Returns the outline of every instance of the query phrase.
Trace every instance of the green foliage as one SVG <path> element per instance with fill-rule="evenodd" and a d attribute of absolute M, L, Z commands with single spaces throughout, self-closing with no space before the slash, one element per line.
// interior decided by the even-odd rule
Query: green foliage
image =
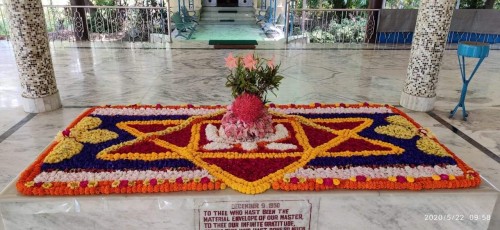
<path fill-rule="evenodd" d="M 488 0 L 461 0 L 460 3 L 460 9 L 475 9 L 490 8 L 491 6 L 490 4 L 490 7 L 486 7 L 487 4 L 486 4 Z M 500 9 L 500 0 L 492 0 L 494 1 L 493 5 L 493 9 Z"/>
<path fill-rule="evenodd" d="M 5 21 L 5 25 L 0 19 L 0 36 L 3 35 L 4 35 L 4 36 L 9 34 L 9 27 L 7 23 Z"/>
<path fill-rule="evenodd" d="M 386 3 L 385 8 L 390 9 L 417 9 L 419 8 L 420 0 L 386 0 Z"/>
<path fill-rule="evenodd" d="M 307 2 L 308 8 L 315 9 L 320 8 L 320 4 L 325 9 L 363 9 L 367 8 L 368 4 L 368 0 L 307 0 Z M 296 7 L 297 9 L 301 9 L 303 5 L 303 0 L 297 0 Z"/>
<path fill-rule="evenodd" d="M 93 4 L 96 6 L 115 6 L 115 0 L 93 0 Z"/>
<path fill-rule="evenodd" d="M 256 57 L 254 55 L 254 59 L 257 60 L 256 69 L 250 70 L 244 67 L 243 60 L 241 57 L 237 57 L 237 67 L 233 69 L 227 77 L 226 86 L 231 88 L 233 97 L 235 98 L 244 93 L 254 94 L 260 97 L 265 104 L 267 101 L 267 93 L 270 92 L 276 95 L 273 90 L 277 90 L 283 77 L 284 76 L 278 75 L 278 73 L 280 66 L 279 64 L 272 68 L 266 64 L 267 59 Z"/>
<path fill-rule="evenodd" d="M 324 43 L 347 42 L 363 42 L 365 38 L 366 29 L 366 25 L 367 21 L 366 18 L 360 17 L 354 17 L 350 18 L 344 18 L 340 20 L 340 24 L 335 18 L 331 20 L 326 31 L 319 27 L 314 28 L 312 32 L 309 35 L 311 42 L 318 43 Z"/>

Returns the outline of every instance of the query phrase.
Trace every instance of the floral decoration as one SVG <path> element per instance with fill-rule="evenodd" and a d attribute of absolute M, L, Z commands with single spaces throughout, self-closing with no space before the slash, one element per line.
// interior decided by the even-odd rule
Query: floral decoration
<path fill-rule="evenodd" d="M 57 136 L 54 142 L 24 171 L 16 185 L 19 192 L 26 195 L 86 195 L 124 193 L 157 193 L 164 192 L 221 190 L 227 187 L 246 194 L 262 193 L 269 189 L 290 191 L 301 190 L 366 189 L 405 189 L 414 190 L 444 188 L 462 188 L 479 186 L 481 180 L 478 173 L 468 166 L 437 140 L 430 130 L 423 128 L 405 114 L 392 106 L 363 103 L 359 104 L 326 104 L 315 103 L 308 105 L 279 105 L 271 104 L 265 107 L 273 124 L 270 135 L 250 139 L 232 139 L 226 136 L 221 120 L 228 109 L 224 106 L 196 106 L 192 105 L 174 106 L 151 105 L 109 106 L 95 107 L 87 110 Z M 92 131 L 103 130 L 102 135 L 94 135 Z M 404 134 L 394 130 L 406 130 Z"/>
<path fill-rule="evenodd" d="M 231 73 L 227 76 L 226 86 L 231 88 L 233 97 L 235 98 L 245 93 L 258 96 L 263 102 L 267 102 L 266 98 L 268 92 L 274 93 L 274 90 L 277 90 L 283 77 L 277 73 L 279 72 L 280 64 L 275 64 L 274 56 L 272 59 L 262 58 L 250 52 L 243 57 L 239 56 L 234 57 L 231 52 L 227 58 L 225 58 L 226 64 Z"/>

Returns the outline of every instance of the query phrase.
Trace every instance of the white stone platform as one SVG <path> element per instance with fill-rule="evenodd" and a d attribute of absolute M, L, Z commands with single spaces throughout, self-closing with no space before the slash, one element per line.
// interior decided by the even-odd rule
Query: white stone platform
<path fill-rule="evenodd" d="M 0 210 L 4 229 L 153 229 L 177 229 L 182 230 L 197 229 L 229 229 L 233 230 L 242 229 L 280 230 L 304 229 L 317 230 L 330 229 L 469 229 L 479 230 L 488 228 L 493 210 L 499 194 L 488 182 L 484 181 L 479 188 L 455 190 L 401 191 L 372 191 L 346 190 L 315 192 L 293 192 L 269 191 L 259 195 L 243 195 L 232 190 L 201 192 L 185 192 L 139 195 L 76 196 L 60 197 L 33 197 L 21 196 L 17 192 L 13 181 L 0 195 Z M 239 221 L 239 227 L 229 228 L 226 219 L 206 219 L 206 217 L 226 217 L 231 218 L 235 216 L 230 214 L 231 210 L 252 211 L 253 214 L 242 214 L 243 218 L 236 219 L 232 224 Z M 284 211 L 288 216 L 276 215 L 274 221 L 269 213 L 274 212 L 278 213 Z M 252 221 L 252 218 L 263 218 L 263 221 Z M 261 226 L 253 224 L 249 222 L 260 222 Z M 296 227 L 287 227 L 283 225 L 288 225 Z M 260 205 L 266 206 L 263 210 Z"/>

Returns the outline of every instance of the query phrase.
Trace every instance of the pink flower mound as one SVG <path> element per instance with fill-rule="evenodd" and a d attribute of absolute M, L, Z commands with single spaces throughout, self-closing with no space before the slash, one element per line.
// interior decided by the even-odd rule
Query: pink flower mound
<path fill-rule="evenodd" d="M 232 105 L 228 106 L 228 110 L 221 120 L 221 127 L 227 137 L 233 140 L 242 141 L 253 141 L 259 138 L 263 138 L 268 134 L 274 133 L 274 129 L 272 123 L 272 116 L 267 112 L 267 108 L 265 108 L 259 97 L 247 94 L 239 96 Z"/>
<path fill-rule="evenodd" d="M 241 95 L 236 98 L 232 105 L 232 110 L 236 117 L 240 120 L 246 123 L 250 123 L 255 121 L 261 115 L 263 107 L 263 103 L 259 97 L 255 95 L 245 93 Z"/>

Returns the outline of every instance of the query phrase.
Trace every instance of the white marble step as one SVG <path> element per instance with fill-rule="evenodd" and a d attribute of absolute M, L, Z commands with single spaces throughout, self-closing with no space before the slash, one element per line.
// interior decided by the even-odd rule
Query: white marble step
<path fill-rule="evenodd" d="M 149 229 L 195 230 L 215 229 L 213 223 L 229 223 L 243 225 L 251 223 L 271 227 L 296 226 L 295 229 L 325 230 L 336 229 L 368 229 L 372 230 L 385 229 L 438 229 L 442 230 L 455 229 L 487 230 L 491 220 L 498 193 L 486 180 L 479 188 L 471 189 L 412 191 L 393 191 L 383 190 L 361 191 L 338 190 L 318 192 L 292 192 L 270 191 L 257 195 L 246 195 L 227 189 L 223 191 L 191 192 L 181 192 L 149 194 L 77 196 L 53 197 L 26 197 L 18 194 L 12 182 L 0 195 L 0 225 L 7 229 L 49 229 L 53 230 L 80 229 L 143 229 L 145 225 Z M 242 212 L 246 217 L 242 220 L 238 213 L 229 213 L 234 210 Z"/>
<path fill-rule="evenodd" d="M 248 9 L 254 9 L 250 7 L 205 7 L 201 14 L 201 23 L 206 24 L 244 24 L 246 25 L 255 24 L 256 20 L 255 15 L 252 11 L 248 11 Z M 223 10 L 227 11 L 238 10 L 238 12 L 232 13 L 220 13 L 219 10 Z M 218 8 L 217 11 L 210 10 L 208 11 L 204 10 L 207 8 Z M 241 8 L 245 8 L 245 11 L 241 11 Z M 223 21 L 225 20 L 234 20 L 232 21 Z"/>

